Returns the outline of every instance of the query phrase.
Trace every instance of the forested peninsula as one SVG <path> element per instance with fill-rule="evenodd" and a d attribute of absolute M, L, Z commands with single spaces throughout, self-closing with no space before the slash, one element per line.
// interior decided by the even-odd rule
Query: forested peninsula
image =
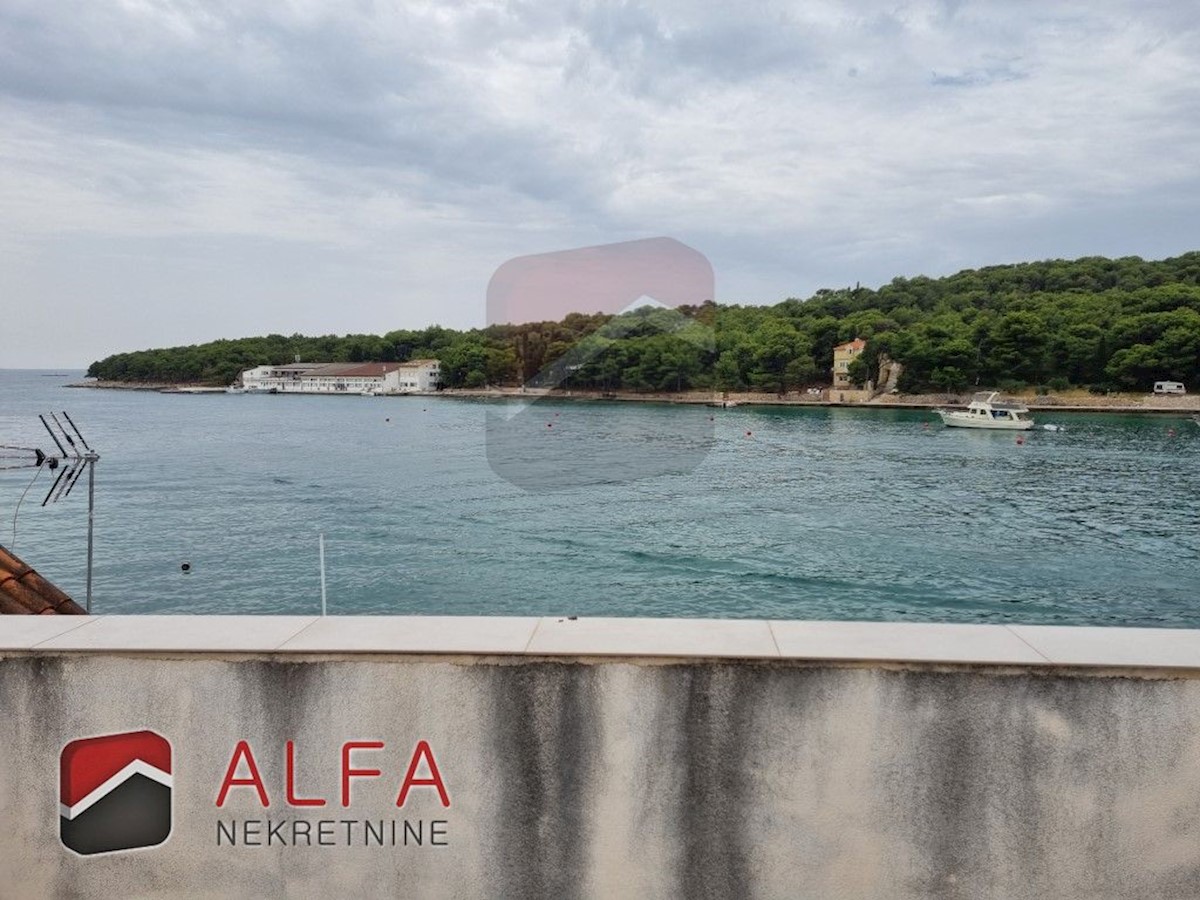
<path fill-rule="evenodd" d="M 905 393 L 962 391 L 978 384 L 1003 389 L 1086 387 L 1098 392 L 1148 389 L 1155 380 L 1171 379 L 1200 388 L 1200 251 L 1159 261 L 1094 257 L 985 267 L 940 278 L 898 278 L 878 288 L 821 289 L 808 299 L 788 299 L 772 306 L 707 304 L 675 311 L 646 307 L 615 318 L 604 314 L 571 314 L 560 322 L 505 324 L 464 331 L 439 327 L 341 336 L 270 335 L 116 354 L 91 364 L 87 375 L 105 381 L 228 385 L 246 368 L 295 360 L 330 362 L 400 361 L 433 357 L 441 360 L 445 388 L 518 385 L 558 369 L 553 383 L 583 389 L 659 392 L 700 389 L 784 392 L 829 382 L 834 346 L 861 336 L 868 347 L 850 373 L 857 382 L 872 378 L 881 355 L 904 364 L 899 389 Z"/>

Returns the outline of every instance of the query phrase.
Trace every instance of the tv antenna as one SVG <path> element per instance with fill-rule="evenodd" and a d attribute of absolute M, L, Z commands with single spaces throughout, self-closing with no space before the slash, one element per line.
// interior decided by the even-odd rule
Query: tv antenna
<path fill-rule="evenodd" d="M 86 579 L 86 612 L 91 613 L 92 593 L 94 511 L 94 468 L 100 457 L 88 444 L 69 415 L 64 410 L 60 413 L 67 426 L 52 412 L 38 417 L 52 439 L 57 452 L 38 448 L 0 445 L 0 470 L 30 468 L 38 469 L 35 479 L 43 469 L 59 473 L 41 503 L 42 507 L 59 502 L 69 495 L 86 470 L 88 474 L 88 511 Z"/>

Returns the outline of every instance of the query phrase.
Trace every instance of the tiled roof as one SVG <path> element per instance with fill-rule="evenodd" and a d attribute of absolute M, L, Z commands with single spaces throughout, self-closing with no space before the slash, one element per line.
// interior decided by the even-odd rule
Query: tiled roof
<path fill-rule="evenodd" d="M 859 338 L 854 340 L 834 347 L 835 350 L 844 350 L 848 349 L 859 350 L 865 349 L 866 345 L 866 340 Z"/>
<path fill-rule="evenodd" d="M 435 360 L 415 360 L 408 362 L 327 363 L 315 364 L 303 374 L 307 377 L 378 377 L 394 371 L 439 362 Z M 275 367 L 281 370 L 290 367 Z"/>
<path fill-rule="evenodd" d="M 440 363 L 438 359 L 418 359 L 404 362 L 323 363 L 312 363 L 292 364 L 266 367 L 279 372 L 293 372 L 306 377 L 329 377 L 333 378 L 354 377 L 378 377 L 400 369 L 417 368 Z"/>
<path fill-rule="evenodd" d="M 392 362 L 385 363 L 377 362 L 361 363 L 334 364 L 322 368 L 318 371 L 309 373 L 310 376 L 337 377 L 378 377 L 399 369 L 399 364 Z"/>
<path fill-rule="evenodd" d="M 84 615 L 86 611 L 67 595 L 44 578 L 4 547 L 0 545 L 0 614 Z"/>
<path fill-rule="evenodd" d="M 375 363 L 320 363 L 312 365 L 307 371 L 300 373 L 305 377 L 341 377 L 370 375 L 377 376 L 386 373 L 385 366 L 390 366 L 394 368 L 395 364 Z M 286 367 L 277 367 L 283 369 Z"/>

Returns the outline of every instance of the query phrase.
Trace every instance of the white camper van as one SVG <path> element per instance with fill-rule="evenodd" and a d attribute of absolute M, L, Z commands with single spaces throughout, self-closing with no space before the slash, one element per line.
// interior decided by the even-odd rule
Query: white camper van
<path fill-rule="evenodd" d="M 1171 381 L 1159 381 L 1154 384 L 1153 393 L 1158 394 L 1186 394 L 1186 389 L 1183 383 Z"/>

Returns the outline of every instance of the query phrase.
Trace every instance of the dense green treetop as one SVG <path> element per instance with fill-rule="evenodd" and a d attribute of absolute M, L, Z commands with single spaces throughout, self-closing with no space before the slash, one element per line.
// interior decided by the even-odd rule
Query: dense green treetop
<path fill-rule="evenodd" d="M 676 391 L 690 388 L 781 391 L 829 382 L 834 345 L 860 336 L 869 344 L 853 374 L 875 373 L 881 354 L 904 364 L 901 390 L 959 391 L 978 385 L 1015 389 L 1025 385 L 1088 386 L 1097 389 L 1148 389 L 1155 380 L 1177 380 L 1200 388 L 1200 251 L 1161 261 L 1093 257 L 988 267 L 939 278 L 898 278 L 878 288 L 823 289 L 807 300 L 789 299 L 770 307 L 706 304 L 677 312 L 644 308 L 616 319 L 602 314 L 571 314 L 562 321 L 504 325 L 464 331 L 434 327 L 369 335 L 308 337 L 272 335 L 118 354 L 91 364 L 88 376 L 117 381 L 228 384 L 247 368 L 293 360 L 347 362 L 440 358 L 447 387 L 478 387 L 536 381 L 604 390 Z"/>

